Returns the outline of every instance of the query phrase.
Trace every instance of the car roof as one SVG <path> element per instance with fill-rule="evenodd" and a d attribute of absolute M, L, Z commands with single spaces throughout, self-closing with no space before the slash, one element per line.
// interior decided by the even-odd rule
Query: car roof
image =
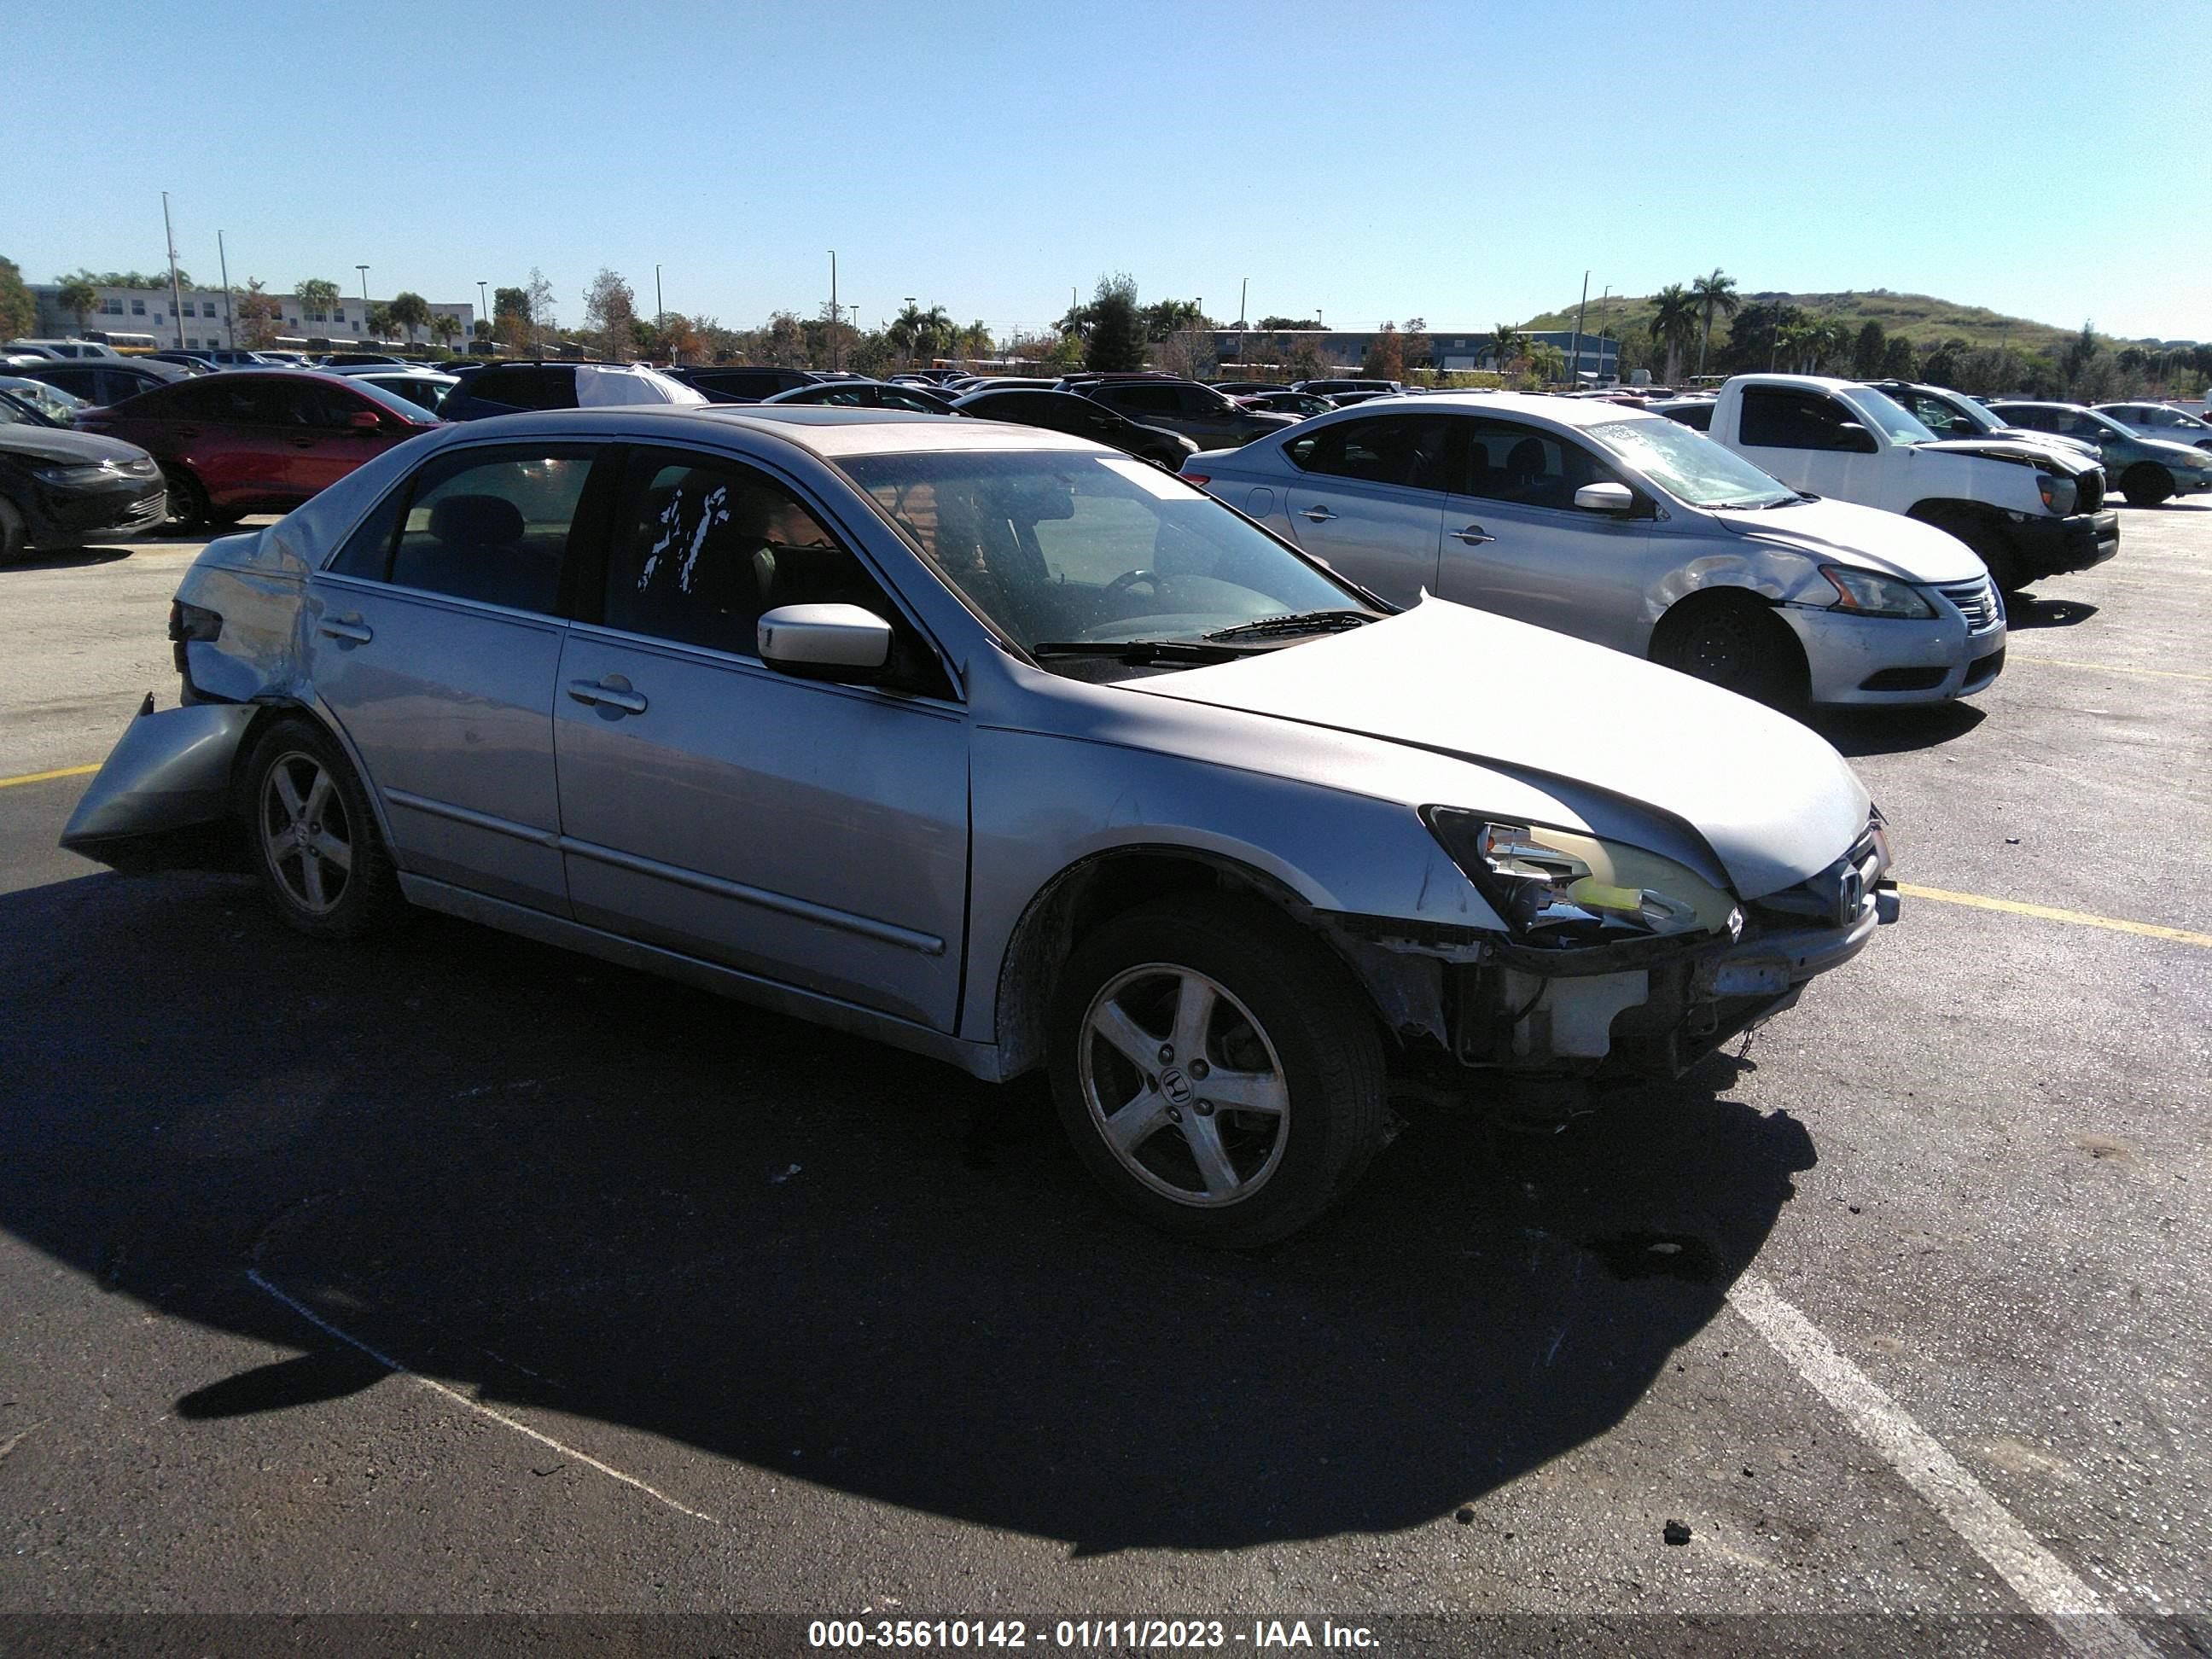
<path fill-rule="evenodd" d="M 1405 408 L 1425 412 L 1438 406 L 1460 407 L 1480 414 L 1526 416 L 1566 426 L 1590 426 L 1635 416 L 1650 411 L 1599 399 L 1577 399 L 1563 396 L 1469 390 L 1424 392 L 1416 398 L 1402 393 L 1382 395 L 1350 406 L 1341 411 L 1346 417 L 1370 417 L 1392 411 L 1402 402 Z M 1333 421 L 1334 416 L 1316 416 L 1312 422 Z M 1304 424 L 1285 430 L 1304 431 Z"/>
<path fill-rule="evenodd" d="M 789 444 L 827 461 L 865 454 L 954 451 L 1005 452 L 1052 450 L 1115 455 L 1121 453 L 1083 439 L 1041 428 L 896 410 L 813 405 L 727 405 L 631 404 L 589 409 L 532 411 L 456 424 L 447 430 L 447 441 L 495 434 L 640 436 L 642 424 L 671 441 L 711 437 L 736 428 Z"/>

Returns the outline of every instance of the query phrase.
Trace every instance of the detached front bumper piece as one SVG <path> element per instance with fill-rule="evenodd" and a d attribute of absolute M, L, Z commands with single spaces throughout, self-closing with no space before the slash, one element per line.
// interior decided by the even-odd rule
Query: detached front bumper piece
<path fill-rule="evenodd" d="M 137 870 L 209 863 L 209 851 L 220 842 L 228 813 L 233 767 L 241 736 L 258 710 L 252 705 L 202 704 L 159 712 L 142 711 L 128 726 L 71 816 L 59 842 L 62 848 L 118 869 Z"/>

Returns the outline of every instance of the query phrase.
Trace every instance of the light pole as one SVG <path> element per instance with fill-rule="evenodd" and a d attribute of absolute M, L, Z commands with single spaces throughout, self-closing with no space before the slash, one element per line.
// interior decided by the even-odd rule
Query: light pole
<path fill-rule="evenodd" d="M 490 316 L 488 301 L 486 296 L 487 283 L 483 279 L 478 279 L 477 283 L 480 294 L 480 313 L 488 334 L 490 324 Z"/>
<path fill-rule="evenodd" d="M 363 307 L 362 329 L 365 336 L 368 335 L 370 303 L 367 275 L 370 267 L 365 264 L 358 264 L 356 267 L 361 276 Z"/>
<path fill-rule="evenodd" d="M 168 205 L 168 194 L 166 191 L 161 193 L 165 223 L 165 240 L 167 248 L 172 291 L 172 307 L 171 319 L 176 333 L 178 349 L 183 349 L 183 343 L 180 292 Z"/>
<path fill-rule="evenodd" d="M 907 344 L 907 359 L 908 367 L 913 368 L 913 357 L 914 338 L 910 325 L 908 325 L 908 335 Z M 916 296 L 903 296 L 908 315 L 913 313 L 916 303 Z"/>
<path fill-rule="evenodd" d="M 827 250 L 830 259 L 831 292 L 830 301 L 832 312 L 829 337 L 830 370 L 835 373 L 838 366 L 837 323 L 840 309 L 838 299 L 837 272 L 837 258 L 836 249 Z"/>
<path fill-rule="evenodd" d="M 1238 323 L 1237 361 L 1241 367 L 1243 361 L 1246 328 L 1246 302 L 1249 294 L 1249 276 L 1240 279 L 1240 302 Z"/>
<path fill-rule="evenodd" d="M 231 293 L 227 273 L 227 252 L 224 247 L 224 233 L 219 228 L 218 235 L 219 263 L 223 287 L 226 347 L 231 349 L 235 349 L 234 331 L 233 324 Z"/>

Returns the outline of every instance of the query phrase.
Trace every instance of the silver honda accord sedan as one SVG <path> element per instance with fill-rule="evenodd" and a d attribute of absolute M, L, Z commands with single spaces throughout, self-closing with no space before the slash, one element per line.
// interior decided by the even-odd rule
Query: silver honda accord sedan
<path fill-rule="evenodd" d="M 1393 1079 L 1523 1116 L 1570 1112 L 1594 1085 L 1674 1076 L 1856 954 L 1897 908 L 1882 823 L 1854 773 L 1820 737 L 1747 699 L 1607 649 L 1440 600 L 1393 608 L 1173 475 L 1082 440 L 1015 426 L 870 411 L 643 407 L 515 415 L 438 430 L 392 450 L 265 530 L 210 543 L 172 606 L 182 706 L 134 719 L 69 825 L 64 844 L 125 869 L 177 859 L 179 842 L 235 836 L 283 920 L 310 935 L 347 940 L 426 907 L 676 978 L 1005 1079 L 1042 1067 L 1082 1159 L 1121 1200 L 1159 1226 L 1205 1242 L 1249 1246 L 1292 1232 L 1344 1193 L 1385 1139 Z"/>

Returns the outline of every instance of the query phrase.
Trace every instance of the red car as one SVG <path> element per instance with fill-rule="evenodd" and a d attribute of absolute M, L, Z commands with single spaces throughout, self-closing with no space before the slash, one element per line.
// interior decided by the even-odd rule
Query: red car
<path fill-rule="evenodd" d="M 288 511 L 383 451 L 441 423 L 437 416 L 413 403 L 341 376 L 274 369 L 269 372 L 229 371 L 173 382 L 78 415 L 76 428 L 121 438 L 151 453 L 167 479 L 172 524 L 179 527 L 231 524 L 252 511 Z"/>

